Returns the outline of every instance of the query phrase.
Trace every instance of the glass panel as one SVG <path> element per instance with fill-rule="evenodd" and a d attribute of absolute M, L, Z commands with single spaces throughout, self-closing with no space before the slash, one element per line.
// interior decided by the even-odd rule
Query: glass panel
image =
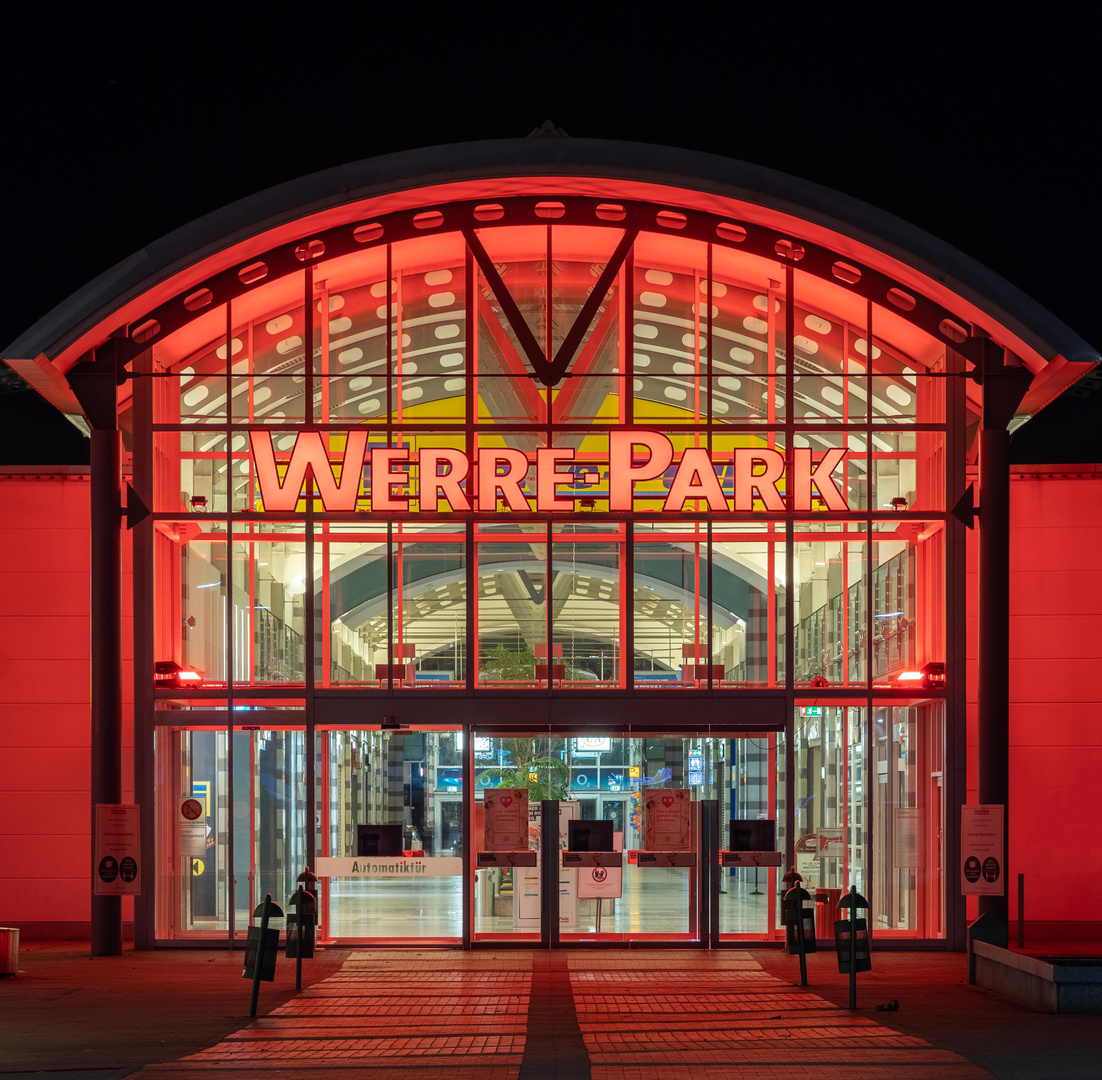
<path fill-rule="evenodd" d="M 776 618 L 784 615 L 775 608 L 778 581 L 783 582 L 785 567 L 783 526 L 749 524 L 737 525 L 713 525 L 711 565 L 712 617 L 710 663 L 718 669 L 713 672 L 713 683 L 743 686 L 773 686 L 776 667 Z"/>
<path fill-rule="evenodd" d="M 852 706 L 810 705 L 796 708 L 794 723 L 796 826 L 796 867 L 815 902 L 817 936 L 831 939 L 841 893 L 854 884 L 862 895 L 869 898 L 867 877 L 864 738 L 866 709 Z"/>
<path fill-rule="evenodd" d="M 374 521 L 363 525 L 327 523 L 321 526 L 315 550 L 320 582 L 320 602 L 317 614 L 322 628 L 317 677 L 321 685 L 357 684 L 378 685 L 381 678 L 385 687 L 388 650 L 387 533 L 384 522 Z"/>
<path fill-rule="evenodd" d="M 794 571 L 795 669 L 793 678 L 796 685 L 811 685 L 815 679 L 826 679 L 830 685 L 847 685 L 862 681 L 864 640 L 867 633 L 861 600 L 865 587 L 865 557 L 867 538 L 863 525 L 850 522 L 845 524 L 797 523 L 795 535 Z"/>
<path fill-rule="evenodd" d="M 721 849 L 732 849 L 733 842 L 729 832 L 731 820 L 774 820 L 778 845 L 777 850 L 781 850 L 775 778 L 778 774 L 776 754 L 779 740 L 783 742 L 783 736 L 771 732 L 714 741 L 721 747 L 725 746 L 730 764 L 728 772 L 729 782 L 720 802 L 720 821 Z M 719 932 L 722 939 L 768 939 L 776 934 L 778 925 L 772 899 L 782 884 L 777 867 L 719 869 Z"/>
<path fill-rule="evenodd" d="M 332 731 L 322 734 L 326 745 L 322 782 L 328 804 L 328 818 L 323 820 L 321 855 L 341 859 L 363 859 L 355 876 L 336 874 L 322 879 L 322 936 L 331 939 L 453 942 L 462 937 L 462 733 L 457 730 Z M 392 839 L 402 852 L 424 852 L 405 860 L 385 853 Z"/>
<path fill-rule="evenodd" d="M 652 688 L 697 688 L 708 684 L 707 596 L 701 587 L 702 573 L 706 572 L 708 555 L 706 523 L 665 524 L 636 523 L 634 544 L 635 632 L 635 686 Z"/>
<path fill-rule="evenodd" d="M 393 529 L 393 579 L 396 585 L 393 603 L 393 638 L 390 649 L 393 685 L 411 688 L 465 686 L 466 658 L 466 533 L 452 525 L 404 525 L 398 522 Z"/>
<path fill-rule="evenodd" d="M 244 939 L 246 927 L 253 924 L 253 910 L 270 892 L 273 900 L 287 911 L 286 902 L 297 887 L 296 878 L 306 868 L 306 831 L 309 818 L 305 784 L 305 731 L 266 730 L 234 730 L 234 811 L 233 816 L 236 935 Z"/>
<path fill-rule="evenodd" d="M 156 935 L 159 939 L 214 938 L 225 940 L 229 924 L 229 851 L 227 842 L 231 817 L 226 732 L 222 731 L 185 731 L 169 728 L 157 728 L 155 742 L 156 779 L 155 792 L 158 847 L 157 872 Z M 180 798 L 196 798 L 202 805 L 198 834 L 186 843 L 177 827 Z"/>
<path fill-rule="evenodd" d="M 622 687 L 626 685 L 622 649 L 622 595 L 623 525 L 610 524 L 604 526 L 570 523 L 553 525 L 552 596 L 553 612 L 551 673 L 555 684 L 590 689 Z M 546 650 L 539 651 L 546 659 Z"/>
<path fill-rule="evenodd" d="M 873 716 L 872 802 L 874 879 L 871 893 L 864 892 L 872 907 L 871 924 L 876 931 L 907 937 L 944 937 L 943 828 L 944 819 L 943 752 L 944 742 L 943 707 L 939 702 L 903 707 L 875 706 Z"/>

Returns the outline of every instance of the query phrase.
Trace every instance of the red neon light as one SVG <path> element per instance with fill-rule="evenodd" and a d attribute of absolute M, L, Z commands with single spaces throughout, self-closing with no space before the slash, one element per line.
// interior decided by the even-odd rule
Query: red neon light
<path fill-rule="evenodd" d="M 262 503 L 268 511 L 294 511 L 311 476 L 325 511 L 355 511 L 366 461 L 372 466 L 369 490 L 372 511 L 406 511 L 415 496 L 422 511 L 437 512 L 441 495 L 453 511 L 471 511 L 472 504 L 460 485 L 473 477 L 477 480 L 478 510 L 495 511 L 499 497 L 509 510 L 523 512 L 532 509 L 523 486 L 532 464 L 524 451 L 508 448 L 483 450 L 474 464 L 461 449 L 427 448 L 412 457 L 408 448 L 373 448 L 367 457 L 367 431 L 350 430 L 340 464 L 335 464 L 320 432 L 300 431 L 281 475 L 269 431 L 249 432 Z M 786 459 L 778 450 L 740 448 L 717 463 L 704 448 L 684 448 L 664 498 L 663 511 L 678 514 L 689 501 L 704 502 L 713 513 L 753 511 L 756 496 L 768 512 L 783 512 L 786 508 L 782 487 Z M 663 433 L 642 430 L 609 433 L 609 510 L 630 513 L 636 497 L 634 485 L 660 479 L 674 463 L 674 443 Z M 813 488 L 829 511 L 846 511 L 850 508 L 831 474 L 846 459 L 846 449 L 829 449 L 816 464 L 810 449 L 793 449 L 790 511 L 807 512 L 813 509 Z M 575 511 L 575 497 L 558 494 L 557 488 L 577 482 L 573 474 L 559 471 L 559 465 L 577 460 L 574 448 L 540 448 L 535 451 L 536 507 L 539 512 Z M 727 498 L 716 470 L 733 464 L 734 500 Z M 586 471 L 584 483 L 592 483 L 599 473 Z M 416 462 L 421 466 L 414 474 L 401 467 Z M 646 457 L 637 461 L 637 447 L 646 451 Z M 650 491 L 645 496 L 654 499 L 659 492 Z M 409 485 L 409 493 L 394 492 Z"/>
<path fill-rule="evenodd" d="M 611 511 L 631 511 L 633 502 L 633 484 L 660 477 L 672 463 L 674 450 L 672 442 L 663 434 L 655 432 L 637 431 L 633 432 L 611 432 L 609 438 L 609 505 Z M 636 446 L 646 447 L 650 458 L 638 465 L 633 465 L 633 453 Z"/>

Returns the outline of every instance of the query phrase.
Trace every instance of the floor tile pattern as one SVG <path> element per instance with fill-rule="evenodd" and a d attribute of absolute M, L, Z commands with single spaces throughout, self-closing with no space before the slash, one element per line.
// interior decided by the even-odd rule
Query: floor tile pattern
<path fill-rule="evenodd" d="M 851 1013 L 763 969 L 749 953 L 660 951 L 483 952 L 378 950 L 353 953 L 341 970 L 214 1046 L 171 1063 L 142 1069 L 142 1080 L 192 1080 L 214 1074 L 232 1074 L 233 1080 L 277 1080 L 278 1075 L 316 1075 L 325 1080 L 420 1080 L 430 1077 L 452 1080 L 657 1080 L 743 1080 L 812 1074 L 817 1080 L 976 1080 L 991 1075 L 956 1054 L 883 1026 L 865 1012 Z"/>

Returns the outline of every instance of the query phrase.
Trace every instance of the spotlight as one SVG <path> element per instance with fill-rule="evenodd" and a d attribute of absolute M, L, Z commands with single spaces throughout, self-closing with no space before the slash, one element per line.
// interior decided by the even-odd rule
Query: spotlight
<path fill-rule="evenodd" d="M 197 671 L 183 668 L 174 661 L 157 661 L 155 665 L 155 689 L 179 689 L 185 687 L 197 688 L 203 683 L 203 676 Z"/>
<path fill-rule="evenodd" d="M 903 497 L 896 497 L 891 500 L 891 507 L 894 511 L 899 512 L 906 511 L 908 507 L 907 499 Z"/>
<path fill-rule="evenodd" d="M 207 498 L 204 496 L 193 496 L 190 500 L 191 509 L 195 512 L 205 511 L 207 506 Z"/>
<path fill-rule="evenodd" d="M 896 682 L 919 683 L 923 689 L 943 689 L 946 685 L 945 667 L 944 662 L 928 662 L 920 671 L 902 671 L 896 678 Z"/>

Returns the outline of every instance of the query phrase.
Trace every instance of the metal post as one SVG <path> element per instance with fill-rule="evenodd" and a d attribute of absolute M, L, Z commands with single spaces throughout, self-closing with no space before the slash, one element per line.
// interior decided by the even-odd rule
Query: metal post
<path fill-rule="evenodd" d="M 856 1001 L 857 986 L 856 955 L 857 909 L 857 895 L 856 886 L 851 884 L 850 895 L 849 920 L 850 926 L 849 940 L 850 944 L 849 989 L 849 1010 L 856 1010 L 857 1006 Z"/>
<path fill-rule="evenodd" d="M 796 933 L 800 967 L 801 985 L 807 987 L 806 948 L 803 917 L 803 900 L 799 893 L 803 891 L 800 884 L 796 883 L 793 888 L 788 920 L 795 920 Z"/>
<path fill-rule="evenodd" d="M 250 1004 L 250 1017 L 255 1019 L 258 1002 L 259 987 L 265 949 L 266 933 L 268 928 L 271 906 L 271 893 L 267 893 L 265 897 L 252 981 Z"/>
<path fill-rule="evenodd" d="M 541 877 L 541 948 L 554 949 L 559 947 L 559 805 L 557 800 L 543 800 L 541 805 L 540 869 Z M 514 895 L 514 903 L 518 903 L 518 897 Z"/>
<path fill-rule="evenodd" d="M 1024 948 L 1025 940 L 1025 873 L 1018 873 L 1018 912 L 1017 943 L 1019 948 Z"/>
<path fill-rule="evenodd" d="M 298 939 L 296 953 L 296 990 L 301 990 L 302 961 L 305 941 L 304 910 L 304 902 L 305 892 L 302 884 L 298 885 L 296 905 L 297 931 Z"/>
<path fill-rule="evenodd" d="M 979 896 L 979 912 L 985 924 L 984 939 L 1006 948 L 1008 942 L 1009 906 L 1006 886 L 1009 839 L 1009 608 L 1010 562 L 1010 436 L 1007 428 L 1030 383 L 1032 374 L 1025 368 L 1007 365 L 1004 350 L 985 340 L 982 362 L 983 416 L 979 440 L 980 516 L 978 546 L 978 793 L 980 804 L 1004 807 L 1004 845 L 1002 855 L 1002 896 Z"/>
<path fill-rule="evenodd" d="M 107 429 L 94 428 L 91 433 L 91 798 L 93 822 L 96 804 L 119 804 L 122 797 L 121 755 L 122 738 L 121 589 L 121 503 L 120 434 L 113 424 Z M 91 896 L 91 956 L 119 955 L 122 951 L 122 898 L 118 896 Z M 114 381 L 109 374 L 100 377 L 110 379 L 113 399 Z M 152 858 L 152 852 L 144 852 L 146 858 Z"/>

